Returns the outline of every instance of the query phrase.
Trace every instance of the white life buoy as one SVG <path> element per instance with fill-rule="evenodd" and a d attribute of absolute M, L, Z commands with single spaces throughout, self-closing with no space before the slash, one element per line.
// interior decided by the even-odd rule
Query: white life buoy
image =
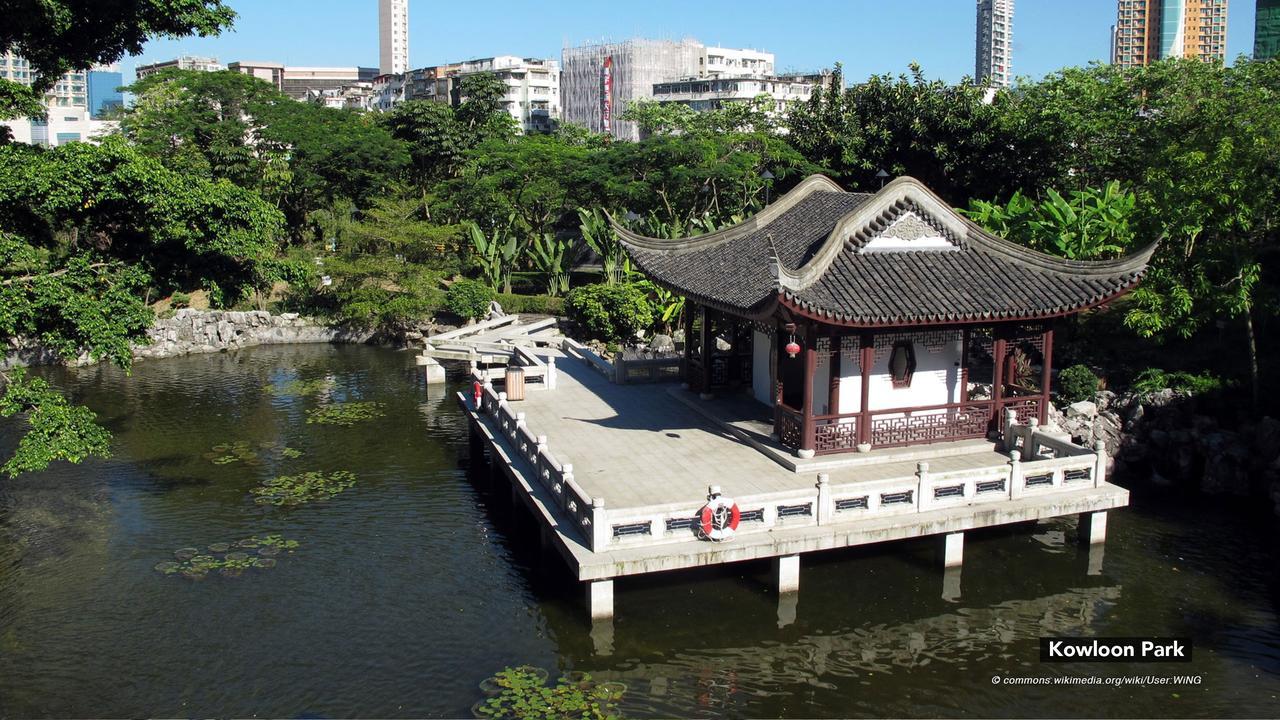
<path fill-rule="evenodd" d="M 719 542 L 731 539 L 739 525 L 741 512 L 736 503 L 731 499 L 720 496 L 711 497 L 699 513 L 699 526 L 701 537 L 715 542 Z"/>

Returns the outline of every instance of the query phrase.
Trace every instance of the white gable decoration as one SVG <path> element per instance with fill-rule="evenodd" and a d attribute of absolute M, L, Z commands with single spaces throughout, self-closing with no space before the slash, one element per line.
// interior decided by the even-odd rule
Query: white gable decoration
<path fill-rule="evenodd" d="M 895 219 L 891 224 L 876 236 L 872 238 L 859 250 L 864 253 L 881 252 L 897 252 L 923 250 L 956 250 L 960 249 L 931 224 L 927 222 L 913 210 L 908 210 Z"/>

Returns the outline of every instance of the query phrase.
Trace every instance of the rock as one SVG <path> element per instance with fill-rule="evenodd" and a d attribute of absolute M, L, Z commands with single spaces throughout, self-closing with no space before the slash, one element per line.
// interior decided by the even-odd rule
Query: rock
<path fill-rule="evenodd" d="M 716 350 L 723 352 L 727 352 L 732 349 L 732 345 L 727 341 L 720 337 L 716 337 L 715 340 Z"/>
<path fill-rule="evenodd" d="M 1097 393 L 1095 399 L 1098 409 L 1102 411 L 1109 409 L 1115 403 L 1117 396 L 1113 391 L 1103 390 Z"/>
<path fill-rule="evenodd" d="M 649 349 L 653 352 L 665 352 L 674 351 L 675 347 L 674 341 L 671 336 L 663 334 L 655 334 L 649 344 Z"/>
<path fill-rule="evenodd" d="M 1080 401 L 1067 406 L 1065 414 L 1068 419 L 1093 419 L 1097 414 L 1098 408 L 1095 403 L 1088 401 Z"/>

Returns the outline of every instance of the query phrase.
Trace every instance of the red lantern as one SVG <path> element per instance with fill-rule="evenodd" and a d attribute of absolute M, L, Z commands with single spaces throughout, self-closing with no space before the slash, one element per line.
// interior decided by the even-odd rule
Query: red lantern
<path fill-rule="evenodd" d="M 793 339 L 785 346 L 785 350 L 791 358 L 795 358 L 801 350 L 800 345 Z"/>
<path fill-rule="evenodd" d="M 483 390 L 483 386 L 478 380 L 473 382 L 473 388 L 474 406 L 478 411 L 481 407 L 481 405 Z"/>

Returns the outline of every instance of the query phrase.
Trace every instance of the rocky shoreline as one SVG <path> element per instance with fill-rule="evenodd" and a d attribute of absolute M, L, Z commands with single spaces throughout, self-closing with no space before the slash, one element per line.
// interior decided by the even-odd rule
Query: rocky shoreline
<path fill-rule="evenodd" d="M 159 359 L 225 351 L 261 345 L 315 343 L 364 343 L 376 340 L 377 334 L 372 330 L 358 330 L 335 327 L 295 313 L 272 314 L 265 311 L 226 311 L 181 309 L 169 317 L 157 319 L 146 335 L 148 342 L 136 344 L 133 349 L 134 359 Z M 52 364 L 63 362 L 57 354 L 33 342 L 17 343 L 9 348 L 3 362 L 3 367 Z M 86 354 L 67 364 L 75 366 L 94 364 L 93 360 Z"/>
<path fill-rule="evenodd" d="M 1128 477 L 1148 480 L 1152 485 L 1199 490 L 1207 495 L 1264 499 L 1280 516 L 1280 421 L 1268 416 L 1232 429 L 1224 426 L 1199 398 L 1189 393 L 1167 389 L 1147 394 L 1099 392 L 1094 402 L 1083 401 L 1050 411 L 1049 424 L 1089 445 L 1102 439 L 1117 472 Z"/>

